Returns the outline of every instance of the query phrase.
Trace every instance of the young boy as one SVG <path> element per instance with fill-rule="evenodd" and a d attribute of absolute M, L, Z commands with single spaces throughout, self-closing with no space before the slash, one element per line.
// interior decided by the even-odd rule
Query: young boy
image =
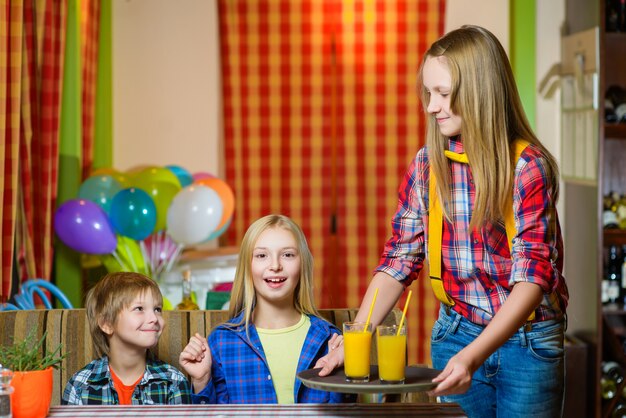
<path fill-rule="evenodd" d="M 168 364 L 153 358 L 147 349 L 156 345 L 163 329 L 164 323 L 162 315 L 162 297 L 158 285 L 151 279 L 138 273 L 126 272 L 117 272 L 105 276 L 89 291 L 86 301 L 87 316 L 92 337 L 98 358 L 73 375 L 66 386 L 61 403 L 75 405 L 95 404 L 108 405 L 120 404 L 124 405 L 137 404 L 176 404 L 191 403 L 189 383 L 180 371 Z"/>

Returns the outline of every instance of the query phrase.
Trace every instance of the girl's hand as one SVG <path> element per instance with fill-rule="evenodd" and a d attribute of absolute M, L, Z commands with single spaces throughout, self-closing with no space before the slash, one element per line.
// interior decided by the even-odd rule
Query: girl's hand
<path fill-rule="evenodd" d="M 470 366 L 470 363 L 464 360 L 461 352 L 451 358 L 442 372 L 431 381 L 439 383 L 436 388 L 428 392 L 428 395 L 434 397 L 439 396 L 465 393 L 469 389 L 471 385 L 473 371 Z"/>
<path fill-rule="evenodd" d="M 319 376 L 327 376 L 336 368 L 344 364 L 343 336 L 334 333 L 328 343 L 329 347 L 328 350 L 328 354 L 320 358 L 315 365 L 314 368 L 323 368 L 319 373 Z"/>
<path fill-rule="evenodd" d="M 204 389 L 210 380 L 211 376 L 212 356 L 206 338 L 197 333 L 191 337 L 191 339 L 179 356 L 179 363 L 185 372 L 190 376 L 193 387 L 194 393 L 198 393 Z"/>

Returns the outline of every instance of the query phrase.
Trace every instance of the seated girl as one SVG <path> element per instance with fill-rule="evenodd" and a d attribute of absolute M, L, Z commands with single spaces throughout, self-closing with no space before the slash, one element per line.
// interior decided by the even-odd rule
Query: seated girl
<path fill-rule="evenodd" d="M 341 402 L 350 398 L 345 395 L 307 388 L 296 377 L 297 373 L 313 367 L 320 358 L 341 344 L 342 338 L 335 326 L 319 317 L 313 299 L 313 260 L 302 230 L 290 218 L 280 215 L 269 215 L 254 222 L 247 231 L 242 241 L 229 310 L 230 320 L 214 329 L 207 340 L 199 334 L 192 337 L 179 358 L 181 367 L 189 374 L 193 388 L 191 401 L 198 403 L 315 403 Z"/>

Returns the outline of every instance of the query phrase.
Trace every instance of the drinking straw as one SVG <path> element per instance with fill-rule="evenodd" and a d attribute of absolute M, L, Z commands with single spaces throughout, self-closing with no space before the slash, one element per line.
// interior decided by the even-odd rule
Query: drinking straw
<path fill-rule="evenodd" d="M 404 322 L 406 313 L 409 303 L 412 294 L 412 290 L 409 290 L 409 292 L 406 300 L 405 303 L 401 318 L 400 324 L 398 328 L 397 334 L 399 337 L 400 333 L 400 332 Z"/>
<path fill-rule="evenodd" d="M 365 332 L 366 332 L 370 322 L 370 320 L 375 303 L 378 292 L 378 288 L 376 288 L 375 291 L 370 307 L 367 319 L 365 324 L 364 331 Z"/>

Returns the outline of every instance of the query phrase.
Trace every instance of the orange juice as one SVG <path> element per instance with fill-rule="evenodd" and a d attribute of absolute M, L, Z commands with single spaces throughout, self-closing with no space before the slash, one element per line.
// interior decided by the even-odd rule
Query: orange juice
<path fill-rule="evenodd" d="M 369 377 L 370 369 L 371 332 L 363 331 L 353 331 L 344 334 L 344 363 L 345 373 L 348 378 L 365 379 Z"/>
<path fill-rule="evenodd" d="M 406 334 L 402 335 L 382 335 L 378 334 L 377 339 L 379 378 L 383 381 L 392 382 L 403 382 L 405 378 L 406 356 L 406 349 L 407 345 L 406 338 Z"/>
<path fill-rule="evenodd" d="M 344 369 L 347 380 L 352 381 L 368 381 L 370 372 L 371 331 L 371 324 L 368 326 L 368 330 L 364 330 L 364 323 L 344 323 Z"/>

